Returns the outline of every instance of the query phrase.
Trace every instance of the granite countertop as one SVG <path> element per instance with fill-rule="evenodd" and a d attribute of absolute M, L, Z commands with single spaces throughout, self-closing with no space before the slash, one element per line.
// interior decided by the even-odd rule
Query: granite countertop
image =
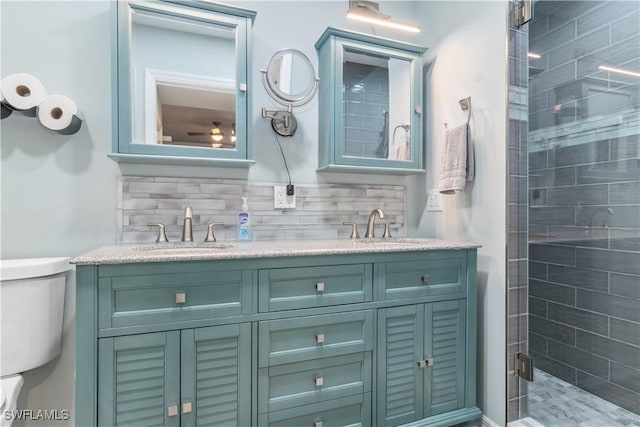
<path fill-rule="evenodd" d="M 379 238 L 352 240 L 348 239 L 332 240 L 293 240 L 240 242 L 217 242 L 207 243 L 185 242 L 134 244 L 123 244 L 103 247 L 72 259 L 71 264 L 121 264 L 125 263 L 236 259 L 323 255 L 419 251 L 444 250 L 460 250 L 481 247 L 478 244 L 425 238 L 402 238 L 384 239 Z"/>

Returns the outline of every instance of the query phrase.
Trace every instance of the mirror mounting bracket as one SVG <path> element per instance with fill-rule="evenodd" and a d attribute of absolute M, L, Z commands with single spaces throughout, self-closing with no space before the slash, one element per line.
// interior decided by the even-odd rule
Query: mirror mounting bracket
<path fill-rule="evenodd" d="M 292 106 L 290 103 L 286 110 L 261 108 L 261 117 L 267 119 L 271 119 L 272 128 L 279 136 L 293 136 L 297 128 L 297 121 L 292 111 Z"/>

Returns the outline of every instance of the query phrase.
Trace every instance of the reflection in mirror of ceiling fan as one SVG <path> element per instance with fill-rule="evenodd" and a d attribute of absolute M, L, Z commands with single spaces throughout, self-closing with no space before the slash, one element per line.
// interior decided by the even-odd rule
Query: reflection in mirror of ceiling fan
<path fill-rule="evenodd" d="M 235 122 L 231 124 L 231 134 L 229 138 L 229 142 L 224 142 L 225 137 L 225 133 L 221 129 L 222 122 L 218 121 L 212 121 L 213 126 L 209 132 L 187 132 L 187 136 L 199 136 L 210 135 L 212 142 L 212 147 L 216 148 L 229 147 L 234 147 L 236 142 Z"/>

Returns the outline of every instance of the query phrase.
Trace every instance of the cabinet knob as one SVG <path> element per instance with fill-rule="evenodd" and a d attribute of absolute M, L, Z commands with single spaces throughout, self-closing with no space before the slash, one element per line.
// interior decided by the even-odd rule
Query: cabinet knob
<path fill-rule="evenodd" d="M 323 427 L 323 422 L 321 421 L 315 421 L 313 425 L 313 427 Z"/>
<path fill-rule="evenodd" d="M 424 275 L 421 277 L 421 281 L 425 284 L 427 284 L 428 283 L 430 279 L 430 275 Z"/>
<path fill-rule="evenodd" d="M 186 414 L 192 412 L 192 402 L 184 402 L 182 406 L 182 410 L 183 414 Z"/>
<path fill-rule="evenodd" d="M 176 405 L 172 405 L 168 407 L 168 416 L 170 417 L 177 416 L 178 414 L 178 406 Z"/>
<path fill-rule="evenodd" d="M 177 304 L 185 304 L 186 302 L 186 294 L 184 293 L 176 293 L 175 298 L 176 305 Z"/>
<path fill-rule="evenodd" d="M 316 343 L 319 344 L 323 344 L 325 341 L 325 334 L 321 333 L 316 335 Z"/>
<path fill-rule="evenodd" d="M 323 377 L 319 376 L 314 379 L 314 382 L 316 387 L 320 387 L 323 386 L 324 382 Z"/>
<path fill-rule="evenodd" d="M 325 289 L 325 283 L 323 282 L 319 282 L 315 285 L 317 293 L 318 292 L 323 292 Z"/>

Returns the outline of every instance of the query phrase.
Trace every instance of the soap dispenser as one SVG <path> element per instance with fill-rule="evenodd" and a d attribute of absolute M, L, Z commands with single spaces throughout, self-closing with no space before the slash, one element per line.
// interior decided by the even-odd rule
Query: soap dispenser
<path fill-rule="evenodd" d="M 252 234 L 248 209 L 247 198 L 242 198 L 243 203 L 242 206 L 241 211 L 239 214 L 239 220 L 237 237 L 238 241 L 252 241 Z"/>

